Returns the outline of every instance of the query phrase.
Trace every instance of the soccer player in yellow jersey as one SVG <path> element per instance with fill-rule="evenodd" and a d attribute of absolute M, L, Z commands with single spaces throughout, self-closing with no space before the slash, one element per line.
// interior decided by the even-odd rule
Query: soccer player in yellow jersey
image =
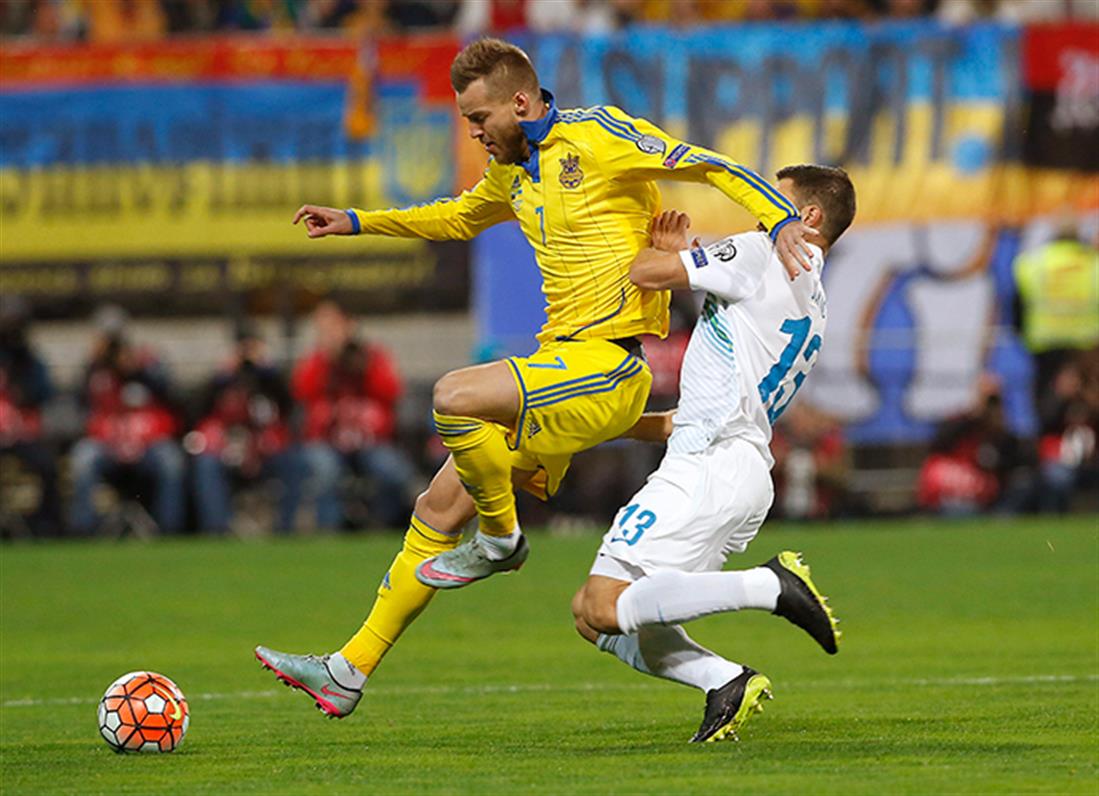
<path fill-rule="evenodd" d="M 256 656 L 283 681 L 308 692 L 328 716 L 345 716 L 355 708 L 367 677 L 439 588 L 455 588 L 522 565 L 529 549 L 518 525 L 513 488 L 519 485 L 545 498 L 556 491 L 574 454 L 630 431 L 641 415 L 652 383 L 638 335 L 668 333 L 668 292 L 639 290 L 629 279 L 629 263 L 648 244 L 650 222 L 661 207 L 657 179 L 705 181 L 751 211 L 767 229 L 790 277 L 811 266 L 805 236 L 812 233 L 792 204 L 759 175 L 711 151 L 676 140 L 652 124 L 611 107 L 559 111 L 522 49 L 486 38 L 469 45 L 456 58 L 450 72 L 460 112 L 491 158 L 483 180 L 459 196 L 408 209 L 367 211 L 304 205 L 293 220 L 304 221 L 309 236 L 376 234 L 443 239 L 470 239 L 493 224 L 516 219 L 534 249 L 543 280 L 548 316 L 533 354 L 449 372 L 436 383 L 433 396 L 435 426 L 451 455 L 417 503 L 403 545 L 378 590 L 375 604 L 362 627 L 339 652 L 324 657 L 293 655 L 257 646 Z M 462 526 L 476 514 L 480 525 L 472 540 L 459 546 Z"/>

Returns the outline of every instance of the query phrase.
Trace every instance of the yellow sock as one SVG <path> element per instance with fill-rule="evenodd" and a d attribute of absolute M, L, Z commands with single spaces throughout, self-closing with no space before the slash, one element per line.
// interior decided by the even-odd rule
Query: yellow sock
<path fill-rule="evenodd" d="M 434 412 L 435 425 L 441 439 L 452 455 L 459 478 L 471 496 L 478 512 L 480 530 L 487 535 L 506 536 L 514 531 L 518 523 L 511 477 L 512 459 L 503 428 L 495 423 L 475 418 L 445 415 Z"/>
<path fill-rule="evenodd" d="M 339 652 L 365 675 L 370 675 L 402 633 L 417 617 L 435 594 L 436 590 L 421 584 L 415 579 L 415 569 L 423 561 L 455 547 L 461 539 L 460 530 L 451 535 L 434 530 L 413 515 L 400 553 L 396 556 L 379 589 L 371 611 L 361 628 L 344 646 Z"/>

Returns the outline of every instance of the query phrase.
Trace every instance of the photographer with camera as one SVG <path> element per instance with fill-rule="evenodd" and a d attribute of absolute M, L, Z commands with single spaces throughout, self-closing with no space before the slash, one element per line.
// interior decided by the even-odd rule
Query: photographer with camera
<path fill-rule="evenodd" d="M 17 296 L 0 298 L 0 457 L 11 455 L 38 481 L 38 500 L 36 509 L 24 521 L 33 535 L 56 535 L 61 532 L 60 501 L 57 485 L 57 469 L 55 455 L 43 438 L 42 409 L 55 393 L 46 365 L 33 349 L 27 338 L 31 310 L 26 302 Z"/>
<path fill-rule="evenodd" d="M 234 481 L 253 482 L 266 478 L 273 480 L 278 488 L 276 530 L 283 534 L 293 531 L 300 496 L 302 464 L 289 424 L 293 403 L 286 381 L 269 360 L 266 343 L 254 327 L 245 323 L 238 326 L 233 354 L 223 368 L 212 377 L 206 389 L 198 422 L 184 440 L 185 450 L 194 456 L 195 487 L 199 498 L 196 503 L 201 529 L 206 532 L 226 533 L 232 524 L 232 488 Z"/>
<path fill-rule="evenodd" d="M 184 514 L 183 457 L 175 436 L 179 429 L 167 371 L 150 350 L 132 345 L 127 332 L 128 316 L 116 306 L 106 306 L 97 311 L 94 321 L 96 331 L 83 385 L 82 398 L 88 412 L 86 435 L 73 448 L 71 460 L 74 491 L 71 509 L 71 526 L 79 534 L 90 535 L 97 530 L 100 520 L 95 504 L 94 493 L 99 484 L 123 478 L 132 485 L 135 478 L 147 481 L 153 488 L 152 515 L 161 533 L 175 533 L 181 529 Z"/>
<path fill-rule="evenodd" d="M 316 349 L 297 364 L 292 381 L 293 395 L 305 408 L 303 456 L 307 467 L 306 492 L 315 501 L 318 527 L 332 529 L 343 528 L 348 517 L 340 493 L 341 480 L 351 471 L 370 480 L 371 489 L 367 502 L 371 523 L 383 527 L 401 527 L 411 501 L 407 491 L 415 472 L 405 453 L 393 445 L 396 403 L 402 392 L 401 380 L 389 355 L 380 347 L 355 338 L 353 321 L 335 301 L 325 299 L 316 308 L 313 315 Z"/>

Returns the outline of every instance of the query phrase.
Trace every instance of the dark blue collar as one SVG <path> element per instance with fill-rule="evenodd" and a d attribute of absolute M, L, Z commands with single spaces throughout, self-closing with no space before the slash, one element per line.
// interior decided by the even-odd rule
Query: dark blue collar
<path fill-rule="evenodd" d="M 542 142 L 559 117 L 553 94 L 543 88 L 540 95 L 549 108 L 543 117 L 533 121 L 520 121 L 519 124 L 530 144 L 534 145 Z"/>

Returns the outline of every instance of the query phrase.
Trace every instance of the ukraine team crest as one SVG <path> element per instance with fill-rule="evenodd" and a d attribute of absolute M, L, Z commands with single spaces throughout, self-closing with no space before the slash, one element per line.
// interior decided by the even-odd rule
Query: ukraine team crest
<path fill-rule="evenodd" d="M 515 176 L 510 189 L 510 200 L 513 210 L 517 214 L 520 212 L 522 204 L 522 188 L 521 181 L 519 176 Z"/>
<path fill-rule="evenodd" d="M 580 185 L 584 176 L 579 164 L 579 155 L 569 154 L 564 158 L 559 160 L 561 166 L 560 181 L 563 187 L 567 189 L 574 189 Z"/>

